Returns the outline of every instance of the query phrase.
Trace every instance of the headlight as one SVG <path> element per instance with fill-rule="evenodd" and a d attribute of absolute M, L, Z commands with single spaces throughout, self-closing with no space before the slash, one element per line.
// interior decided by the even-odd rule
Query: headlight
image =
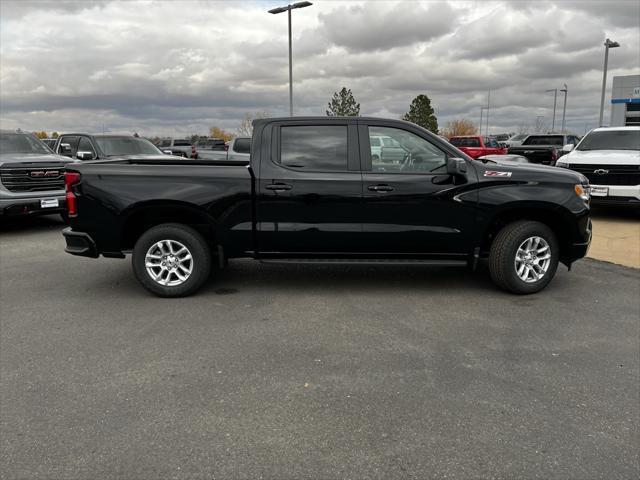
<path fill-rule="evenodd" d="M 569 163 L 564 161 L 558 160 L 557 162 L 556 160 L 555 166 L 565 168 L 569 168 Z"/>
<path fill-rule="evenodd" d="M 590 188 L 588 185 L 576 184 L 574 188 L 575 193 L 581 198 L 586 201 L 590 201 Z"/>

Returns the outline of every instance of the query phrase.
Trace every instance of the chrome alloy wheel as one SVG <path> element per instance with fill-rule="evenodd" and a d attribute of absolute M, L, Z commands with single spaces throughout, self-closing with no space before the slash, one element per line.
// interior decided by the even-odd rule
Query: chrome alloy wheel
<path fill-rule="evenodd" d="M 545 239 L 538 236 L 534 236 L 528 238 L 521 243 L 516 253 L 514 264 L 517 275 L 523 281 L 527 283 L 537 282 L 545 276 L 551 262 L 551 250 L 549 244 Z"/>
<path fill-rule="evenodd" d="M 177 286 L 182 284 L 188 280 L 193 270 L 193 261 L 191 253 L 186 246 L 181 243 L 174 240 L 161 240 L 151 246 L 148 250 L 145 256 L 145 265 L 147 272 L 152 279 L 157 283 L 164 286 Z"/>

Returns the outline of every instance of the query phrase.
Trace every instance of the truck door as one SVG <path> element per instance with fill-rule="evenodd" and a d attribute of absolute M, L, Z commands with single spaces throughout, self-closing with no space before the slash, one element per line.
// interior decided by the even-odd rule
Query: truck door
<path fill-rule="evenodd" d="M 342 122 L 315 120 L 273 123 L 263 131 L 263 144 L 270 144 L 269 150 L 260 152 L 260 170 L 258 184 L 257 217 L 258 247 L 263 256 L 296 253 L 329 254 L 338 252 L 349 253 L 358 250 L 361 232 L 361 223 L 362 175 L 360 171 L 356 120 Z"/>
<path fill-rule="evenodd" d="M 418 129 L 413 130 L 407 126 L 390 127 L 363 120 L 359 127 L 359 141 L 363 171 L 363 237 L 362 250 L 371 252 L 391 253 L 409 257 L 429 256 L 455 258 L 469 253 L 474 226 L 477 200 L 477 181 L 475 171 L 469 164 L 466 180 L 454 177 L 446 173 L 447 160 L 451 153 L 447 153 L 447 149 L 430 140 Z M 387 136 L 393 138 L 405 151 L 402 161 L 391 163 L 372 159 L 369 139 L 373 136 Z"/>

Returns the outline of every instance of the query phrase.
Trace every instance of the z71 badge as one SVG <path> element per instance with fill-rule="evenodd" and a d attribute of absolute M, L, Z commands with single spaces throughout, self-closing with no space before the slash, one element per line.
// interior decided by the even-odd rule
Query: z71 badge
<path fill-rule="evenodd" d="M 513 172 L 507 171 L 485 171 L 483 176 L 486 177 L 511 177 L 512 173 Z"/>

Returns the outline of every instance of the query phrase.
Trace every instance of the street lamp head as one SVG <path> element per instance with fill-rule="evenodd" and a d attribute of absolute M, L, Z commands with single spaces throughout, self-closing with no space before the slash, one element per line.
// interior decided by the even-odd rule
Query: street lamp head
<path fill-rule="evenodd" d="M 614 41 L 612 41 L 608 38 L 607 38 L 604 44 L 607 48 L 615 48 L 620 46 L 620 44 L 618 42 Z"/>
<path fill-rule="evenodd" d="M 275 14 L 277 14 L 285 12 L 293 9 L 302 8 L 308 7 L 312 5 L 312 3 L 307 1 L 302 1 L 304 2 L 299 2 L 282 7 L 275 8 L 268 11 L 268 13 Z"/>

